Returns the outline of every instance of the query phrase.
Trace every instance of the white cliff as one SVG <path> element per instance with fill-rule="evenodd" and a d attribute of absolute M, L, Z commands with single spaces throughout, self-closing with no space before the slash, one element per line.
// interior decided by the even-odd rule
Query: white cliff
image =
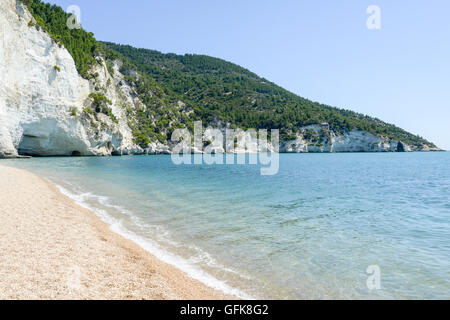
<path fill-rule="evenodd" d="M 133 143 L 133 137 L 125 117 L 125 113 L 118 104 L 119 98 L 115 86 L 107 89 L 107 97 L 113 102 L 112 111 L 118 120 L 118 124 L 114 123 L 106 116 L 101 115 L 95 119 L 86 119 L 86 115 L 81 115 L 83 108 L 90 104 L 89 95 L 92 91 L 92 84 L 78 75 L 73 58 L 65 48 L 58 45 L 46 32 L 28 24 L 34 18 L 17 0 L 2 0 L 0 7 L 0 157 L 16 156 L 20 154 L 45 156 L 56 155 L 105 155 L 143 152 L 140 148 Z M 110 76 L 104 67 L 99 66 L 94 71 L 99 73 L 99 84 L 105 86 Z"/>
<path fill-rule="evenodd" d="M 322 153 L 345 152 L 407 152 L 416 151 L 416 147 L 407 145 L 407 144 L 384 137 L 377 136 L 368 132 L 358 130 L 354 130 L 337 135 L 336 133 L 329 129 L 328 124 L 314 125 L 301 128 L 299 133 L 296 139 L 283 143 L 280 149 L 281 152 L 292 153 Z"/>

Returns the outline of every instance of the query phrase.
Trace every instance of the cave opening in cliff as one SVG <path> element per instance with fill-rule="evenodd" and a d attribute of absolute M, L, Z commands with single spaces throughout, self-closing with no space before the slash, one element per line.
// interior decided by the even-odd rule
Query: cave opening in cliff
<path fill-rule="evenodd" d="M 82 156 L 81 152 L 80 151 L 76 151 L 76 150 L 72 152 L 71 156 L 74 157 L 78 157 Z"/>
<path fill-rule="evenodd" d="M 399 142 L 397 146 L 397 152 L 405 152 L 405 148 L 402 142 Z"/>
<path fill-rule="evenodd" d="M 38 137 L 33 135 L 28 134 L 24 134 L 21 140 L 17 149 L 18 153 L 20 156 L 24 156 L 39 157 L 40 155 L 40 142 Z"/>

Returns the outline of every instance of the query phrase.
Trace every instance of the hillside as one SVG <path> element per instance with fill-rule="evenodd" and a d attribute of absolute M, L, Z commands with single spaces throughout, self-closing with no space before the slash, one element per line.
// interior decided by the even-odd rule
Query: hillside
<path fill-rule="evenodd" d="M 180 95 L 194 108 L 196 115 L 204 121 L 209 122 L 218 119 L 235 125 L 244 129 L 251 128 L 280 129 L 285 139 L 297 133 L 301 127 L 315 124 L 328 123 L 333 131 L 338 134 L 354 129 L 358 129 L 417 146 L 427 145 L 435 147 L 433 144 L 400 128 L 377 119 L 347 110 L 340 109 L 325 105 L 302 98 L 251 72 L 237 65 L 216 58 L 200 55 L 186 55 L 164 54 L 158 51 L 143 49 L 137 49 L 130 46 L 110 43 L 103 43 L 109 48 L 120 53 L 141 72 L 156 80 L 158 84 Z"/>
<path fill-rule="evenodd" d="M 200 55 L 186 55 L 164 54 L 157 51 L 97 41 L 93 34 L 82 29 L 69 29 L 66 24 L 70 16 L 59 7 L 36 0 L 21 0 L 34 18 L 22 21 L 26 14 L 18 12 L 22 30 L 21 42 L 25 31 L 35 44 L 35 38 L 51 37 L 53 44 L 44 50 L 57 52 L 60 57 L 66 51 L 70 54 L 79 77 L 80 87 L 89 87 L 89 91 L 80 95 L 68 97 L 78 105 L 64 105 L 71 117 L 64 116 L 64 121 L 69 121 L 72 126 L 82 126 L 90 138 L 87 142 L 85 133 L 80 133 L 83 147 L 78 147 L 71 153 L 82 155 L 167 152 L 171 150 L 170 136 L 175 128 L 186 128 L 193 130 L 193 121 L 202 120 L 204 126 L 267 129 L 281 129 L 281 152 L 341 152 L 364 151 L 425 151 L 437 149 L 435 145 L 418 136 L 375 118 L 311 101 L 296 95 L 238 65 L 216 58 Z M 20 145 L 25 145 L 24 154 L 52 155 L 56 149 L 42 151 L 42 142 L 29 142 L 34 133 L 20 138 L 24 128 L 20 121 L 9 131 L 14 131 L 12 142 L 21 154 Z M 66 71 L 72 68 L 68 60 L 64 67 L 58 65 L 59 57 L 50 57 L 51 74 L 35 77 L 63 79 L 76 76 Z M 38 105 L 31 90 L 38 90 L 36 83 L 23 78 L 32 89 L 26 88 L 34 105 Z M 62 91 L 63 83 L 52 89 L 53 83 L 43 83 L 41 89 L 50 86 L 50 90 Z M 18 70 L 10 70 L 12 75 L 21 74 Z M 9 47 L 18 46 L 13 41 Z M 100 138 L 105 139 L 100 143 L 95 140 Z M 39 133 L 47 130 L 39 127 Z M 64 151 L 57 154 L 66 154 L 70 151 Z"/>

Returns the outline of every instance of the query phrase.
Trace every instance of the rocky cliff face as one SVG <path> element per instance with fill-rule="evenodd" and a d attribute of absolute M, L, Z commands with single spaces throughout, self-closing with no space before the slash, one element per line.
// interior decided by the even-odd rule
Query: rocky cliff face
<path fill-rule="evenodd" d="M 417 147 L 407 145 L 399 141 L 396 141 L 383 137 L 376 136 L 368 132 L 358 130 L 354 130 L 337 135 L 329 129 L 326 123 L 321 125 L 312 125 L 301 129 L 299 134 L 295 140 L 289 141 L 283 144 L 281 148 L 283 152 L 292 153 L 296 153 L 311 152 L 315 153 L 330 152 L 405 152 L 418 151 Z"/>
<path fill-rule="evenodd" d="M 34 20 L 30 13 L 16 0 L 2 0 L 0 9 L 0 157 L 13 157 L 19 154 L 47 156 L 94 155 L 110 155 L 114 153 L 142 153 L 143 151 L 133 143 L 133 137 L 123 110 L 118 105 L 120 92 L 114 84 L 121 79 L 112 78 L 104 65 L 91 72 L 99 73 L 95 84 L 80 77 L 71 56 L 67 50 L 59 46 L 46 32 L 28 24 Z M 112 111 L 118 120 L 114 122 L 108 116 L 101 114 L 95 119 L 88 114 L 83 114 L 83 109 L 93 104 L 88 95 L 93 91 L 92 85 L 105 87 L 106 95 L 112 102 Z"/>
<path fill-rule="evenodd" d="M 133 142 L 134 137 L 129 125 L 130 116 L 143 105 L 135 89 L 130 86 L 120 72 L 120 60 L 108 68 L 102 57 L 97 57 L 98 63 L 90 72 L 91 80 L 84 79 L 77 72 L 73 58 L 67 50 L 56 42 L 45 31 L 34 25 L 34 18 L 20 2 L 15 0 L 3 0 L 0 4 L 0 158 L 15 157 L 20 155 L 49 156 L 100 156 L 151 153 L 170 153 L 174 145 L 151 142 L 145 150 Z M 407 145 L 399 141 L 394 141 L 365 132 L 356 130 L 338 135 L 329 129 L 327 124 L 303 127 L 293 140 L 281 143 L 280 152 L 348 152 L 417 151 L 417 147 Z M 91 112 L 96 107 L 92 93 L 99 94 L 109 100 L 108 112 Z M 236 152 L 258 152 L 257 143 L 250 143 L 246 146 L 237 145 Z"/>
<path fill-rule="evenodd" d="M 433 149 L 426 149 L 408 145 L 400 141 L 393 140 L 386 137 L 380 137 L 364 131 L 358 130 L 354 130 L 338 135 L 331 131 L 327 123 L 320 125 L 312 125 L 301 128 L 295 139 L 281 142 L 279 148 L 279 152 L 284 153 L 331 153 L 354 152 L 402 152 L 425 151 L 437 151 Z M 243 133 L 239 135 L 238 141 L 235 146 L 235 153 L 253 153 L 270 151 L 275 152 L 273 147 L 270 143 L 265 143 L 250 134 Z M 213 137 L 208 135 L 208 129 L 203 139 L 212 141 Z M 223 153 L 223 148 L 213 148 L 213 151 Z M 225 128 L 221 132 L 225 136 Z"/>

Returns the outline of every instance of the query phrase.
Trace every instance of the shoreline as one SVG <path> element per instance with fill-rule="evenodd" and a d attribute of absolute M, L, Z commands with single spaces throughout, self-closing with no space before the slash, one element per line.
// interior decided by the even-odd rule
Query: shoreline
<path fill-rule="evenodd" d="M 237 298 L 207 286 L 174 266 L 162 261 L 134 242 L 115 232 L 92 211 L 80 205 L 59 190 L 58 186 L 35 174 L 16 168 L 0 165 L 0 218 L 3 222 L 0 226 L 0 249 L 2 253 L 0 264 L 0 299 L 27 299 L 36 300 L 85 299 L 180 300 L 212 300 Z"/>
<path fill-rule="evenodd" d="M 435 148 L 437 149 L 421 150 L 417 150 L 400 152 L 396 151 L 360 151 L 318 152 L 309 151 L 307 152 L 275 152 L 275 154 L 340 154 L 354 154 L 352 153 L 361 154 L 402 154 L 423 153 L 450 152 L 450 150 Z M 41 158 L 76 157 L 88 158 L 93 157 L 105 157 L 105 155 L 81 155 L 81 156 L 63 155 L 33 156 L 29 155 L 15 155 L 13 156 L 0 156 L 0 160 L 4 159 L 5 160 L 24 159 Z M 168 156 L 175 155 L 172 153 L 144 153 L 133 153 L 117 155 L 113 154 L 109 155 L 106 155 L 106 157 L 115 157 L 138 156 Z M 236 155 L 263 154 L 266 152 L 254 152 L 232 153 L 226 153 L 226 152 L 222 155 Z M 191 153 L 191 155 L 208 155 L 208 153 Z"/>

